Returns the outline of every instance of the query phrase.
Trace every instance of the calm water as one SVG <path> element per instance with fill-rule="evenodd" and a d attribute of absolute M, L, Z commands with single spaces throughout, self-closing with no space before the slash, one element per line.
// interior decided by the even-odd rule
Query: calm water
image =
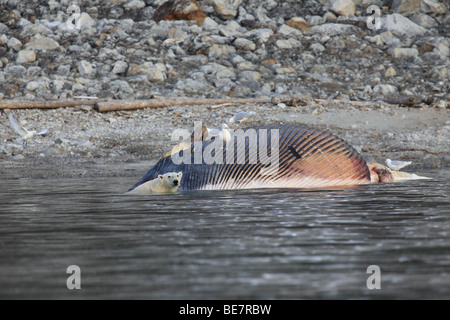
<path fill-rule="evenodd" d="M 378 298 L 450 298 L 450 170 L 420 172 L 436 179 L 429 181 L 416 181 L 386 185 L 367 186 L 355 189 L 324 191 L 269 190 L 261 191 L 189 193 L 171 196 L 126 197 L 121 194 L 138 179 L 122 178 L 64 180 L 0 180 L 0 298 L 62 298 L 229 299 Z M 368 265 L 378 265 L 381 270 L 381 290 L 369 290 L 366 285 Z M 77 264 L 81 270 L 81 290 L 67 290 L 67 268 Z"/>

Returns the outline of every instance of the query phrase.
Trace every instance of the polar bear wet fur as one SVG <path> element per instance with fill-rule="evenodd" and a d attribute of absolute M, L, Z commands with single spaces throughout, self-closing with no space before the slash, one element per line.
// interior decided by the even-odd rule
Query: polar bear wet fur
<path fill-rule="evenodd" d="M 175 193 L 177 190 L 179 188 L 182 176 L 182 172 L 177 173 L 175 172 L 171 172 L 159 176 L 155 179 L 142 184 L 131 191 L 125 194 L 143 195 L 147 194 L 164 193 Z"/>

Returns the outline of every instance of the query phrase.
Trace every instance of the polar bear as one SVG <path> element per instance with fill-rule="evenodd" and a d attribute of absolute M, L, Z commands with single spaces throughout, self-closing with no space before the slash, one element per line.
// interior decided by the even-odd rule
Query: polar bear
<path fill-rule="evenodd" d="M 175 193 L 177 190 L 179 188 L 182 176 L 182 172 L 171 172 L 159 176 L 155 179 L 147 182 L 126 193 L 128 195 L 142 195 L 160 193 Z"/>

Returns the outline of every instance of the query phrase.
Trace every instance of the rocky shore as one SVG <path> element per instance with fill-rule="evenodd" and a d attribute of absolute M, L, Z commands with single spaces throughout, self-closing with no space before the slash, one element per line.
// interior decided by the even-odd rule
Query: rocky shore
<path fill-rule="evenodd" d="M 209 126 L 219 125 L 241 109 L 257 111 L 257 115 L 249 125 L 271 122 L 296 123 L 326 128 L 360 148 L 363 154 L 381 161 L 387 157 L 413 160 L 417 168 L 441 168 L 450 166 L 450 120 L 448 111 L 450 96 L 450 7 L 449 1 L 427 0 L 340 0 L 280 1 L 204 0 L 149 1 L 138 0 L 36 1 L 0 0 L 0 101 L 62 101 L 84 96 L 115 100 L 150 99 L 155 96 L 171 97 L 232 98 L 301 96 L 301 104 L 274 103 L 240 106 L 224 106 L 213 109 L 202 106 L 181 106 L 133 111 L 98 113 L 90 106 L 49 110 L 12 110 L 14 117 L 28 129 L 49 129 L 48 135 L 31 139 L 25 147 L 17 141 L 18 135 L 11 129 L 5 109 L 0 115 L 0 176 L 11 176 L 10 169 L 35 168 L 28 176 L 100 176 L 104 174 L 133 174 L 134 166 L 142 161 L 155 161 L 173 145 L 169 137 L 176 128 L 193 128 L 194 121 L 202 121 Z M 121 166 L 120 170 L 99 170 L 107 164 Z"/>

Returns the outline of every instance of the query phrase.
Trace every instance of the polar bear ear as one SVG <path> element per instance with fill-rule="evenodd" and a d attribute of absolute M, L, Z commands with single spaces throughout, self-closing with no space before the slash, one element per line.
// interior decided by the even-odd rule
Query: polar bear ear
<path fill-rule="evenodd" d="M 184 173 L 180 172 L 176 175 L 180 178 L 181 178 L 183 174 Z"/>
<path fill-rule="evenodd" d="M 164 176 L 162 175 L 158 175 L 158 177 L 160 180 L 164 180 Z"/>

